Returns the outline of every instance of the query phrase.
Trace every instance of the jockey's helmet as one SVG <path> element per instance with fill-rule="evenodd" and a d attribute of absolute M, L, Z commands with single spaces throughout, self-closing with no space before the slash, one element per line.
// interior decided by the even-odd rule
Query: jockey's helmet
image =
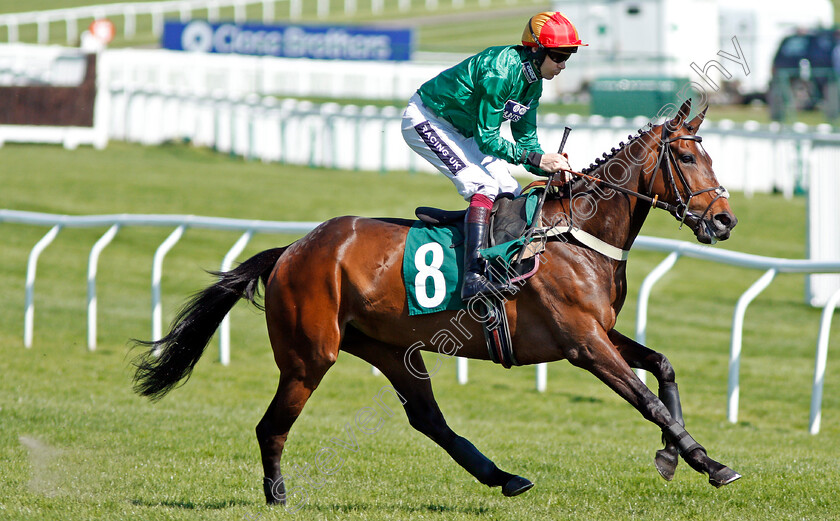
<path fill-rule="evenodd" d="M 550 54 L 554 61 L 561 61 L 568 58 L 573 53 L 577 52 L 579 46 L 589 46 L 581 41 L 577 30 L 570 20 L 559 12 L 542 12 L 530 18 L 522 34 L 522 44 L 528 47 L 537 48 L 538 66 L 542 62 L 546 54 Z"/>

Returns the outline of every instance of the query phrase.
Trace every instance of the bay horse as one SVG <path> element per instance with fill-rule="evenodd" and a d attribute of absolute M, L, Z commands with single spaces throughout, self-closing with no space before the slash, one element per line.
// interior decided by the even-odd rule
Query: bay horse
<path fill-rule="evenodd" d="M 503 471 L 467 440 L 450 430 L 433 396 L 423 361 L 414 344 L 430 352 L 435 346 L 425 344 L 435 333 L 450 329 L 461 316 L 449 311 L 409 317 L 401 269 L 405 242 L 412 220 L 345 216 L 328 220 L 291 245 L 260 252 L 230 271 L 216 274 L 219 280 L 193 297 L 175 319 L 169 334 L 155 342 L 138 342 L 150 348 L 136 359 L 135 391 L 156 401 L 189 376 L 223 318 L 242 297 L 256 304 L 262 280 L 267 328 L 280 378 L 276 393 L 256 429 L 264 470 L 264 490 L 267 503 L 286 503 L 286 490 L 279 462 L 291 427 L 341 350 L 363 359 L 384 373 L 399 397 L 411 426 L 433 440 L 478 481 L 513 497 L 534 486 L 528 479 Z M 665 446 L 654 455 L 655 467 L 667 481 L 673 478 L 679 456 L 718 488 L 742 476 L 716 461 L 686 432 L 673 367 L 665 356 L 639 344 L 613 328 L 627 294 L 626 260 L 614 260 L 574 240 L 546 242 L 541 269 L 505 302 L 514 349 L 520 365 L 565 360 L 595 375 L 662 430 Z M 575 216 L 575 226 L 612 245 L 629 251 L 652 207 L 661 207 L 689 226 L 702 244 L 727 239 L 737 220 L 696 133 L 704 118 L 705 110 L 689 121 L 690 99 L 677 110 L 674 117 L 635 136 L 551 195 L 544 201 L 543 220 L 553 221 Z M 479 320 L 459 322 L 465 340 L 456 355 L 485 361 L 489 357 Z M 637 377 L 632 368 L 648 370 L 658 381 L 658 397 Z"/>

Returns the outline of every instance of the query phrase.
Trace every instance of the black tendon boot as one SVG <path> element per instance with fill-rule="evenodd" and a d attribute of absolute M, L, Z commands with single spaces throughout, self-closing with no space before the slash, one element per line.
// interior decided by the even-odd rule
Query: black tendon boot
<path fill-rule="evenodd" d="M 478 295 L 500 294 L 509 288 L 506 284 L 490 281 L 485 275 L 485 262 L 479 254 L 479 249 L 484 248 L 486 244 L 489 225 L 490 210 L 483 207 L 472 206 L 468 208 L 465 220 L 465 270 L 461 296 L 465 302 Z"/>

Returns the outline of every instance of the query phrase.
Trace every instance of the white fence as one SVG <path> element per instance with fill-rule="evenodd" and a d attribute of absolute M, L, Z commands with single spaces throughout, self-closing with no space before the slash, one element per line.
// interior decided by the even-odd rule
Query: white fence
<path fill-rule="evenodd" d="M 296 164 L 356 170 L 388 171 L 393 170 L 434 171 L 406 147 L 401 134 L 401 110 L 394 107 L 355 106 L 330 103 L 319 105 L 287 99 L 280 102 L 271 97 L 247 96 L 228 96 L 222 92 L 198 94 L 184 90 L 151 91 L 131 86 L 113 84 L 99 95 L 109 97 L 109 134 L 112 138 L 152 145 L 174 140 L 183 140 L 247 158 Z M 704 145 L 715 161 L 715 170 L 721 182 L 731 190 L 742 190 L 746 193 L 780 191 L 790 198 L 797 186 L 807 186 L 809 161 L 813 140 L 819 139 L 829 147 L 840 148 L 840 135 L 827 133 L 830 127 L 818 127 L 816 133 L 804 125 L 796 125 L 792 132 L 777 125 L 761 126 L 753 121 L 740 125 L 727 121 L 717 123 L 707 122 L 703 128 Z M 544 149 L 553 149 L 560 140 L 564 126 L 574 127 L 568 142 L 573 167 L 580 168 L 617 145 L 649 120 L 643 118 L 636 119 L 569 116 L 565 117 L 549 114 L 540 118 L 540 138 Z"/>
<path fill-rule="evenodd" d="M 75 45 L 79 37 L 78 26 L 80 20 L 92 20 L 113 17 L 120 17 L 124 19 L 124 35 L 128 40 L 136 36 L 137 16 L 148 16 L 151 20 L 152 31 L 155 36 L 162 35 L 164 16 L 176 14 L 182 21 L 189 21 L 195 12 L 201 10 L 209 20 L 218 20 L 220 8 L 234 8 L 234 18 L 238 23 L 246 20 L 246 9 L 248 5 L 261 4 L 263 9 L 263 21 L 268 22 L 274 19 L 276 1 L 266 0 L 173 0 L 175 1 L 123 3 L 108 4 L 0 15 L 0 28 L 5 27 L 8 43 L 19 42 L 19 27 L 24 26 L 37 26 L 37 44 L 47 44 L 50 39 L 51 23 L 64 23 L 67 45 Z M 300 6 L 300 1 L 284 0 L 280 2 Z"/>
<path fill-rule="evenodd" d="M 222 8 L 233 9 L 235 22 L 243 22 L 246 18 L 246 10 L 249 5 L 262 5 L 262 22 L 267 23 L 277 19 L 300 20 L 305 12 L 323 20 L 332 16 L 354 16 L 358 14 L 379 16 L 391 12 L 398 14 L 408 12 L 412 7 L 423 6 L 427 11 L 434 12 L 443 7 L 450 7 L 458 9 L 467 7 L 465 0 L 262 0 L 173 0 L 165 1 L 107 4 L 70 8 L 0 15 L 0 29 L 5 28 L 7 42 L 19 42 L 21 26 L 37 26 L 37 42 L 43 44 L 50 41 L 51 23 L 63 24 L 67 43 L 73 45 L 78 38 L 78 21 L 115 17 L 125 20 L 124 35 L 129 40 L 135 37 L 138 16 L 150 17 L 153 34 L 158 37 L 162 33 L 164 16 L 177 15 L 182 22 L 190 21 L 195 14 L 204 15 L 209 21 L 217 21 Z M 546 3 L 539 0 L 472 0 L 472 7 L 488 7 L 492 5 L 509 5 L 519 3 Z"/>
<path fill-rule="evenodd" d="M 259 57 L 195 55 L 170 51 L 121 50 L 103 53 L 100 92 L 108 111 L 109 134 L 112 138 L 151 144 L 180 139 L 251 159 L 330 168 L 383 171 L 400 170 L 435 172 L 404 144 L 401 134 L 401 112 L 400 108 L 311 103 L 292 100 L 277 101 L 272 95 L 407 99 L 422 82 L 448 65 L 437 63 L 331 63 L 328 73 L 315 61 Z M 740 124 L 725 120 L 704 123 L 702 134 L 720 182 L 729 189 L 747 193 L 779 191 L 787 197 L 815 182 L 819 188 L 809 191 L 809 258 L 820 260 L 840 258 L 840 206 L 835 203 L 840 187 L 835 165 L 840 164 L 840 137 L 829 124 L 812 127 L 799 123 L 788 129 L 778 124 L 761 125 L 753 121 Z M 645 117 L 631 119 L 547 115 L 540 118 L 540 137 L 544 150 L 554 149 L 566 125 L 575 128 L 567 143 L 573 167 L 581 168 L 649 122 Z M 810 278 L 807 299 L 814 305 L 823 305 L 840 284 L 839 275 L 815 275 Z M 543 100 L 557 99 L 559 93 L 548 89 Z"/>
<path fill-rule="evenodd" d="M 812 141 L 809 168 L 808 215 L 808 258 L 815 260 L 833 260 L 840 259 L 840 205 L 837 200 L 840 195 L 840 148 L 835 141 L 825 142 L 818 138 Z M 806 301 L 812 305 L 825 305 L 834 293 L 840 290 L 840 276 L 820 274 L 809 276 L 806 288 Z"/>
<path fill-rule="evenodd" d="M 95 115 L 99 147 L 108 137 L 149 144 L 179 139 L 256 159 L 319 166 L 373 170 L 430 170 L 403 143 L 400 131 L 400 109 L 328 104 L 318 106 L 292 100 L 276 101 L 275 96 L 290 96 L 407 99 L 421 83 L 452 63 L 349 63 L 331 61 L 327 72 L 320 61 L 229 55 L 201 55 L 173 51 L 124 49 L 102 52 L 98 61 L 98 94 Z M 741 125 L 726 121 L 704 124 L 705 145 L 714 158 L 717 175 L 728 188 L 749 193 L 778 190 L 790 196 L 798 185 L 807 186 L 813 140 L 819 140 L 821 152 L 840 148 L 840 134 L 832 134 L 830 125 L 811 128 L 799 123 L 789 130 L 777 124 L 763 126 L 752 121 Z M 554 147 L 565 124 L 575 127 L 568 144 L 574 166 L 580 168 L 648 122 L 645 118 L 560 117 L 550 114 L 541 118 L 541 138 L 546 150 Z M 8 140 L 32 138 L 22 129 L 1 132 Z M 3 73 L 3 56 L 12 57 L 21 47 L 5 54 L 0 45 L 0 78 Z M 555 100 L 559 93 L 547 90 L 543 101 Z M 14 68 L 29 60 L 9 59 Z M 15 69 L 11 75 L 29 74 Z"/>
<path fill-rule="evenodd" d="M 232 98 L 253 94 L 268 96 L 314 97 L 381 100 L 408 99 L 421 84 L 457 62 L 457 57 L 422 62 L 319 60 L 226 54 L 198 53 L 155 49 L 112 49 L 100 54 L 99 85 L 105 90 L 116 88 L 154 92 L 180 92 L 201 95 L 219 91 Z"/>
<path fill-rule="evenodd" d="M 307 233 L 319 223 L 309 222 L 271 222 L 189 216 L 135 215 L 70 216 L 8 210 L 0 210 L 0 222 L 17 223 L 51 226 L 50 231 L 32 248 L 27 265 L 24 323 L 24 345 L 31 348 L 34 328 L 34 287 L 38 257 L 64 227 L 110 227 L 92 247 L 88 265 L 88 350 L 94 350 L 96 345 L 96 275 L 99 255 L 122 226 L 164 226 L 176 228 L 158 248 L 154 255 L 152 275 L 152 339 L 159 339 L 162 335 L 161 291 L 160 286 L 163 260 L 168 251 L 177 243 L 188 227 L 243 231 L 242 235 L 224 257 L 220 269 L 228 270 L 254 233 Z M 640 236 L 633 246 L 638 250 L 666 252 L 670 255 L 646 277 L 640 289 L 637 312 L 637 340 L 644 344 L 647 325 L 647 306 L 651 288 L 682 256 L 753 269 L 767 270 L 739 299 L 734 312 L 730 349 L 727 413 L 730 422 L 737 422 L 740 390 L 739 381 L 743 322 L 747 306 L 770 283 L 777 273 L 803 273 L 840 272 L 840 261 L 826 262 L 772 258 L 717 249 L 681 241 Z M 821 404 L 831 320 L 835 308 L 840 300 L 839 289 L 830 298 L 823 311 L 817 345 L 809 430 L 813 435 L 819 432 L 821 417 Z M 220 331 L 220 362 L 226 366 L 230 361 L 229 318 L 225 318 Z M 547 380 L 547 364 L 537 364 L 536 369 L 537 389 L 544 392 Z M 458 359 L 458 382 L 467 382 L 467 360 Z"/>
<path fill-rule="evenodd" d="M 68 216 L 0 209 L 0 222 L 19 223 L 51 226 L 50 230 L 31 250 L 28 260 L 25 291 L 24 336 L 24 347 L 31 348 L 34 331 L 34 287 L 38 258 L 43 251 L 55 238 L 61 229 L 68 227 L 110 227 L 94 245 L 89 256 L 87 277 L 88 287 L 87 309 L 88 313 L 88 330 L 87 341 L 88 349 L 92 351 L 96 349 L 97 321 L 96 278 L 99 256 L 121 228 L 127 226 L 150 226 L 177 227 L 157 249 L 153 258 L 151 290 L 152 294 L 152 340 L 162 338 L 161 278 L 163 261 L 166 255 L 181 237 L 187 228 L 206 228 L 218 230 L 243 231 L 242 235 L 223 258 L 220 270 L 225 271 L 230 269 L 237 255 L 241 253 L 254 233 L 279 233 L 302 234 L 310 231 L 319 223 L 307 222 L 277 222 L 175 215 L 130 215 Z M 226 366 L 229 362 L 229 330 L 228 319 L 224 319 L 220 336 L 220 361 Z"/>
<path fill-rule="evenodd" d="M 840 273 L 840 260 L 822 261 L 791 259 L 780 259 L 710 248 L 699 244 L 641 236 L 634 242 L 634 248 L 644 250 L 670 253 L 643 281 L 638 298 L 636 340 L 643 344 L 646 338 L 647 306 L 652 286 L 683 256 L 746 268 L 764 270 L 764 274 L 741 295 L 734 309 L 730 346 L 727 410 L 727 419 L 734 424 L 738 418 L 740 387 L 739 381 L 742 344 L 743 323 L 747 307 L 771 282 L 777 273 Z M 821 403 L 827 355 L 830 325 L 834 310 L 840 300 L 840 288 L 829 297 L 823 311 L 816 351 L 809 430 L 813 435 L 819 432 L 821 417 Z"/>

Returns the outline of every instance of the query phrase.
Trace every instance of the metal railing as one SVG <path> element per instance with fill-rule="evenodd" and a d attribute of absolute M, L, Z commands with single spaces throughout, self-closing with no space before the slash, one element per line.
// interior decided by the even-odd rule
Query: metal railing
<path fill-rule="evenodd" d="M 254 233 L 307 233 L 320 223 L 313 222 L 278 222 L 175 215 L 125 215 L 77 216 L 58 215 L 2 209 L 0 213 L 0 223 L 4 222 L 51 226 L 50 230 L 31 250 L 27 266 L 24 323 L 24 345 L 31 348 L 34 325 L 34 287 L 38 257 L 64 227 L 92 227 L 109 226 L 108 230 L 94 245 L 89 256 L 88 271 L 88 349 L 92 351 L 96 345 L 96 268 L 99 255 L 123 226 L 163 226 L 176 228 L 158 248 L 154 254 L 152 280 L 152 340 L 158 340 L 162 334 L 162 322 L 160 282 L 164 257 L 188 228 L 242 231 L 242 235 L 224 257 L 220 268 L 227 271 Z M 727 411 L 729 422 L 737 423 L 740 387 L 739 383 L 743 322 L 747 306 L 766 288 L 778 273 L 840 273 L 840 261 L 815 261 L 799 259 L 781 259 L 717 249 L 683 241 L 641 236 L 633 243 L 636 250 L 663 252 L 670 254 L 643 280 L 638 297 L 636 329 L 636 340 L 643 343 L 646 337 L 648 300 L 653 286 L 682 256 L 745 268 L 764 270 L 764 274 L 740 296 L 734 312 L 730 346 Z M 831 321 L 834 310 L 840 301 L 840 289 L 831 296 L 823 309 L 816 351 L 809 429 L 812 434 L 819 433 L 821 418 L 821 404 Z M 219 356 L 222 364 L 227 365 L 230 359 L 229 319 L 225 318 L 220 331 Z M 536 388 L 544 392 L 547 384 L 547 364 L 536 364 Z M 467 383 L 467 362 L 458 358 L 457 375 L 459 383 Z"/>
<path fill-rule="evenodd" d="M 127 226 L 177 227 L 156 250 L 153 260 L 151 289 L 152 297 L 152 341 L 162 338 L 161 277 L 164 257 L 180 239 L 188 228 L 200 228 L 244 232 L 226 254 L 221 264 L 221 271 L 229 270 L 234 260 L 241 252 L 255 233 L 278 233 L 301 234 L 309 232 L 320 223 L 310 222 L 282 222 L 204 217 L 189 215 L 127 215 L 69 216 L 1 209 L 0 222 L 52 226 L 47 234 L 38 241 L 31 251 L 28 260 L 26 277 L 24 323 L 24 347 L 32 347 L 34 324 L 34 289 L 38 258 L 64 227 L 82 228 L 108 226 L 108 230 L 93 246 L 89 256 L 87 278 L 88 295 L 87 299 L 88 349 L 92 352 L 96 347 L 97 315 L 96 279 L 99 256 L 116 235 L 119 230 Z M 220 330 L 219 354 L 221 363 L 228 365 L 230 358 L 229 319 L 225 318 Z"/>
<path fill-rule="evenodd" d="M 638 298 L 636 339 L 642 343 L 646 336 L 647 306 L 651 288 L 682 256 L 745 268 L 764 270 L 764 274 L 743 293 L 738 300 L 733 315 L 730 349 L 727 402 L 727 418 L 732 424 L 738 421 L 740 386 L 739 382 L 744 315 L 748 306 L 772 281 L 777 273 L 840 273 L 840 261 L 816 261 L 801 259 L 781 259 L 711 248 L 688 242 L 641 236 L 634 242 L 634 248 L 649 251 L 666 252 L 670 254 L 644 280 Z M 820 412 L 831 319 L 835 308 L 840 300 L 840 289 L 829 298 L 823 309 L 819 336 L 817 342 L 809 430 L 813 435 L 819 432 L 821 416 Z"/>

